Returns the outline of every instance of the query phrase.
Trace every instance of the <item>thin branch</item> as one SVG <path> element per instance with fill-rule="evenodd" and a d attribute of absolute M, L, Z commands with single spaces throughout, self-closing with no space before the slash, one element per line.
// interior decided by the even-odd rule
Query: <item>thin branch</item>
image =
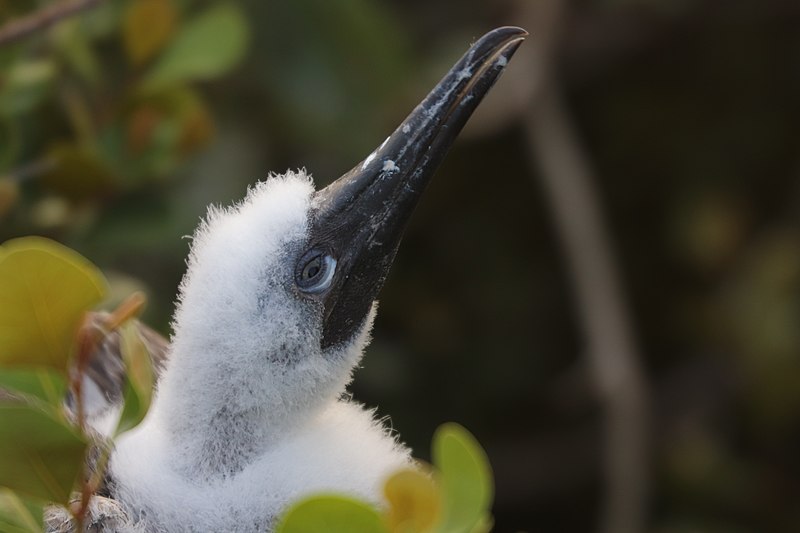
<path fill-rule="evenodd" d="M 644 530 L 647 489 L 647 424 L 648 404 L 644 378 L 640 366 L 629 317 L 623 299 L 615 264 L 596 193 L 593 187 L 594 180 L 578 142 L 557 89 L 551 84 L 540 93 L 536 108 L 528 113 L 526 127 L 533 155 L 548 194 L 576 293 L 582 326 L 588 343 L 588 358 L 605 413 L 605 467 L 606 490 L 602 531 L 609 533 L 636 533 Z"/>
<path fill-rule="evenodd" d="M 537 48 L 538 55 L 533 74 L 540 82 L 529 101 L 524 124 L 529 144 L 532 165 L 537 167 L 550 203 L 555 224 L 563 247 L 575 292 L 580 321 L 588 345 L 587 358 L 604 413 L 604 458 L 605 486 L 600 531 L 606 533 L 639 533 L 645 530 L 649 479 L 648 455 L 649 409 L 647 385 L 641 368 L 630 317 L 625 304 L 616 265 L 597 193 L 593 187 L 597 181 L 575 132 L 554 74 L 553 61 L 559 40 L 558 30 L 569 0 L 538 1 L 538 12 L 533 11 L 529 2 L 522 2 L 522 9 L 531 25 L 535 43 L 538 30 L 543 30 L 543 39 Z"/>
<path fill-rule="evenodd" d="M 26 16 L 12 20 L 0 27 L 0 45 L 7 44 L 24 38 L 32 34 L 43 30 L 55 23 L 75 14 L 89 9 L 105 0 L 67 0 L 51 4 Z"/>

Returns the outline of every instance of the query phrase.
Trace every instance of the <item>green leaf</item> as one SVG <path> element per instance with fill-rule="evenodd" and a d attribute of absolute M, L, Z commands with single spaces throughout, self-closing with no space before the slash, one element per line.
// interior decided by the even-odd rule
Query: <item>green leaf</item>
<path fill-rule="evenodd" d="M 374 508 L 363 502 L 342 496 L 328 495 L 319 495 L 302 500 L 294 504 L 283 517 L 276 529 L 276 533 L 350 533 L 354 532 L 365 533 L 386 533 L 381 517 Z"/>
<path fill-rule="evenodd" d="M 7 533 L 40 533 L 44 530 L 43 518 L 44 510 L 42 505 L 24 500 L 12 490 L 0 487 L 0 531 Z"/>
<path fill-rule="evenodd" d="M 10 116 L 23 114 L 35 108 L 46 96 L 52 85 L 56 72 L 55 64 L 49 60 L 30 60 L 18 63 L 11 67 L 5 75 L 0 93 L 0 114 Z"/>
<path fill-rule="evenodd" d="M 38 409 L 16 404 L 0 403 L 0 486 L 7 487 L 22 495 L 36 500 L 66 504 L 73 488 L 82 471 L 86 442 L 64 421 L 58 420 Z"/>
<path fill-rule="evenodd" d="M 127 380 L 124 395 L 124 407 L 117 426 L 116 435 L 132 429 L 140 423 L 146 415 L 151 403 L 154 381 L 154 376 L 151 357 L 138 332 L 135 321 L 129 321 L 120 328 L 122 357 L 125 364 Z"/>
<path fill-rule="evenodd" d="M 433 461 L 440 472 L 443 497 L 443 519 L 438 531 L 460 533 L 473 531 L 480 528 L 482 523 L 488 523 L 491 504 L 493 499 L 493 484 L 490 467 L 485 453 L 475 438 L 460 425 L 450 423 L 440 426 L 433 438 Z"/>
<path fill-rule="evenodd" d="M 243 57 L 249 38 L 249 31 L 243 15 L 233 4 L 221 4 L 210 8 L 193 19 L 187 22 L 162 55 L 144 80 L 142 87 L 145 91 L 152 91 L 179 82 L 214 78 L 231 69 Z"/>
<path fill-rule="evenodd" d="M 177 25 L 178 12 L 173 4 L 168 0 L 140 0 L 130 5 L 124 16 L 122 37 L 126 52 L 131 62 L 135 65 L 141 65 L 149 60 L 165 46 L 172 36 Z"/>
<path fill-rule="evenodd" d="M 387 480 L 384 486 L 384 494 L 389 504 L 385 514 L 385 522 L 392 533 L 430 531 L 440 518 L 442 503 L 441 492 L 433 477 L 418 470 L 405 469 L 396 472 Z"/>
<path fill-rule="evenodd" d="M 100 38 L 108 38 L 113 34 L 117 34 L 123 19 L 123 14 L 130 2 L 110 1 L 112 2 L 101 2 L 89 10 L 83 13 L 79 19 L 81 31 L 86 35 L 89 40 L 94 40 Z"/>
<path fill-rule="evenodd" d="M 65 374 L 77 330 L 85 311 L 102 300 L 106 291 L 105 279 L 96 267 L 76 252 L 53 241 L 38 237 L 25 237 L 9 241 L 0 248 L 0 341 L 0 367 L 19 367 L 46 366 Z"/>
<path fill-rule="evenodd" d="M 34 368 L 4 369 L 0 372 L 0 389 L 6 389 L 12 392 L 19 392 L 39 399 L 53 406 L 60 406 L 64 400 L 66 389 L 66 380 L 62 375 L 49 368 L 43 367 Z"/>
<path fill-rule="evenodd" d="M 90 38 L 82 24 L 76 19 L 69 19 L 62 22 L 55 27 L 51 35 L 55 45 L 54 49 L 65 61 L 68 65 L 86 81 L 91 84 L 97 84 L 102 78 L 101 69 L 95 52 L 91 45 Z"/>

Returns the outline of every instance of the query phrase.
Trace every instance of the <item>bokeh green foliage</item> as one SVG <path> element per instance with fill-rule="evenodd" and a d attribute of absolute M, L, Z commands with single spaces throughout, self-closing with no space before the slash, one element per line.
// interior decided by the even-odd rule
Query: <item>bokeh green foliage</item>
<path fill-rule="evenodd" d="M 7 241 L 0 250 L 0 531 L 41 531 L 45 505 L 67 505 L 75 492 L 85 490 L 90 479 L 103 473 L 85 471 L 85 459 L 89 445 L 104 447 L 100 454 L 107 453 L 108 443 L 87 431 L 78 387 L 98 343 L 108 331 L 93 331 L 86 325 L 87 313 L 106 296 L 107 283 L 101 272 L 87 260 L 72 250 L 47 239 L 28 237 Z M 134 427 L 141 421 L 149 405 L 153 384 L 150 355 L 130 322 L 118 325 L 123 328 L 121 348 L 125 368 L 130 375 L 117 434 Z M 65 405 L 68 388 L 72 394 L 71 408 Z"/>
<path fill-rule="evenodd" d="M 4 72 L 0 93 L 0 217 L 10 210 L 18 199 L 20 182 L 35 178 L 55 198 L 67 200 L 57 208 L 43 209 L 47 225 L 64 225 L 75 206 L 90 206 L 99 199 L 139 190 L 155 180 L 167 180 L 188 157 L 207 144 L 214 135 L 214 125 L 205 98 L 193 87 L 195 82 L 221 76 L 241 61 L 250 35 L 242 11 L 232 2 L 207 3 L 193 10 L 190 2 L 177 0 L 130 0 L 101 3 L 81 16 L 59 22 L 53 28 L 15 44 L 0 47 L 0 63 Z M 0 3 L 0 18 L 17 10 Z M 46 133 L 30 124 L 53 124 Z"/>
<path fill-rule="evenodd" d="M 159 61 L 161 51 L 132 60 L 124 44 L 125 13 L 134 0 L 106 0 L 106 4 L 10 47 L 0 47 L 0 92 L 16 94 L 3 106 L 0 133 L 0 238 L 43 233 L 71 245 L 101 265 L 111 284 L 112 299 L 136 286 L 149 288 L 148 322 L 165 333 L 187 250 L 186 240 L 208 204 L 239 200 L 248 184 L 272 171 L 305 166 L 321 186 L 369 154 L 472 40 L 494 25 L 519 24 L 533 33 L 469 125 L 429 188 L 409 226 L 391 276 L 382 293 L 374 340 L 352 386 L 356 398 L 388 415 L 407 443 L 422 451 L 441 420 L 459 419 L 480 436 L 494 462 L 497 484 L 495 515 L 499 530 L 588 531 L 595 528 L 603 496 L 602 442 L 605 428 L 583 355 L 584 346 L 565 266 L 521 121 L 536 115 L 524 107 L 496 114 L 494 127 L 480 129 L 480 116 L 518 101 L 498 94 L 540 82 L 535 48 L 553 32 L 529 0 L 465 1 L 349 0 L 236 1 L 250 28 L 245 60 L 214 80 L 187 83 L 188 91 L 149 98 L 147 107 L 127 106 L 131 87 Z M 608 219 L 652 394 L 652 526 L 659 533 L 706 531 L 783 532 L 800 530 L 798 514 L 800 329 L 798 162 L 800 20 L 795 1 L 602 0 L 568 3 L 553 57 L 566 103 L 595 175 L 599 199 Z M 92 115 L 96 133 L 114 124 L 114 172 L 132 176 L 94 192 L 75 194 L 41 180 L 51 145 L 78 143 L 68 106 L 70 90 L 102 112 Z M 213 137 L 182 154 L 164 142 L 166 157 L 148 146 L 181 135 L 179 104 L 190 94 L 201 100 Z M 175 14 L 168 32 L 150 25 L 147 31 L 171 36 L 218 0 L 165 0 Z M 45 0 L 0 0 L 0 20 L 9 20 L 46 4 Z M 176 171 L 163 175 L 146 170 L 162 166 Z M 140 144 L 126 145 L 129 130 Z"/>
<path fill-rule="evenodd" d="M 491 507 L 493 499 L 493 483 L 490 467 L 484 451 L 471 434 L 459 425 L 450 423 L 439 427 L 433 438 L 433 465 L 427 473 L 420 470 L 402 470 L 392 475 L 385 484 L 384 491 L 388 504 L 385 510 L 379 510 L 370 504 L 353 498 L 339 495 L 317 495 L 302 499 L 289 508 L 278 524 L 276 533 L 315 533 L 319 532 L 340 533 L 356 531 L 366 533 L 486 533 L 492 529 Z"/>

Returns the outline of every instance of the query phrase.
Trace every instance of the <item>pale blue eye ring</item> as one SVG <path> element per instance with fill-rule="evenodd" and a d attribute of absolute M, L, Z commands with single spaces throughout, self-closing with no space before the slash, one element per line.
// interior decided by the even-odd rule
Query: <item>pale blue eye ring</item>
<path fill-rule="evenodd" d="M 296 283 L 299 288 L 305 292 L 312 293 L 319 293 L 324 291 L 329 288 L 332 283 L 336 269 L 337 260 L 330 255 L 319 251 L 312 250 L 304 255 L 298 264 L 296 275 Z"/>

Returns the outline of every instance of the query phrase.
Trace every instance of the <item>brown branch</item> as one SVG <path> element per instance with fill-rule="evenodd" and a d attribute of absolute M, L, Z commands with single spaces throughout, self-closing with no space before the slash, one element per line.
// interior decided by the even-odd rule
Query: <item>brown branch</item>
<path fill-rule="evenodd" d="M 526 128 L 532 154 L 549 198 L 574 287 L 582 326 L 588 345 L 587 355 L 605 416 L 604 466 L 606 487 L 603 523 L 601 530 L 607 533 L 636 533 L 644 530 L 647 489 L 647 423 L 648 405 L 645 383 L 640 366 L 629 317 L 623 300 L 615 263 L 594 187 L 594 180 L 585 157 L 579 145 L 557 88 L 554 84 L 544 88 L 538 99 L 537 106 L 528 113 Z"/>
<path fill-rule="evenodd" d="M 588 344 L 587 354 L 605 415 L 605 503 L 601 531 L 608 533 L 636 533 L 644 530 L 647 475 L 647 404 L 644 383 L 628 314 L 624 304 L 615 265 L 596 193 L 593 186 L 595 180 L 579 145 L 557 88 L 553 84 L 543 90 L 536 109 L 529 112 L 527 130 L 542 179 L 548 194 L 576 292 L 581 322 Z"/>
<path fill-rule="evenodd" d="M 32 34 L 45 29 L 53 24 L 73 15 L 91 8 L 105 0 L 67 0 L 51 4 L 26 16 L 12 20 L 0 27 L 0 45 L 7 44 L 24 38 Z"/>
<path fill-rule="evenodd" d="M 598 196 L 594 186 L 597 181 L 576 134 L 554 73 L 553 59 L 560 42 L 559 28 L 569 4 L 569 0 L 547 0 L 537 3 L 521 1 L 522 17 L 529 23 L 537 53 L 530 74 L 540 81 L 530 97 L 524 124 L 530 148 L 529 153 L 533 165 L 537 167 L 546 192 L 574 287 L 579 317 L 587 344 L 587 358 L 604 413 L 604 468 L 605 486 L 600 531 L 606 533 L 638 533 L 645 530 L 649 477 L 648 459 L 649 407 L 647 385 L 641 368 L 631 322 L 623 297 L 617 269 Z"/>

